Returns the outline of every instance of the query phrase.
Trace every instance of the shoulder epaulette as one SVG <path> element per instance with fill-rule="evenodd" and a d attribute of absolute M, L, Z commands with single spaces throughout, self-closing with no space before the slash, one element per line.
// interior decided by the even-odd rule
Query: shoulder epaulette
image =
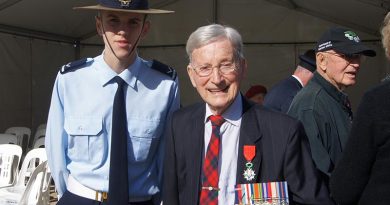
<path fill-rule="evenodd" d="M 175 80 L 177 76 L 177 74 L 175 70 L 171 67 L 160 62 L 156 60 L 153 60 L 151 67 L 151 68 L 167 75 L 171 77 L 172 80 Z"/>
<path fill-rule="evenodd" d="M 85 58 L 75 61 L 69 63 L 61 67 L 60 72 L 62 74 L 63 74 L 74 71 L 80 68 L 88 62 L 92 61 L 91 60 L 90 58 Z"/>

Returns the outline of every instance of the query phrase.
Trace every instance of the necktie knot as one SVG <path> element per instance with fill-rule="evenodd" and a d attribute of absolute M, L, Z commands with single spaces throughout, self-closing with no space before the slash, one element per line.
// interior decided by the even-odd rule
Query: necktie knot
<path fill-rule="evenodd" d="M 211 115 L 209 118 L 212 125 L 212 126 L 216 126 L 220 127 L 225 121 L 225 119 L 220 115 Z"/>
<path fill-rule="evenodd" d="M 124 86 L 122 85 L 126 82 L 119 76 L 115 76 L 114 79 L 114 81 L 118 84 L 118 88 L 120 86 Z"/>

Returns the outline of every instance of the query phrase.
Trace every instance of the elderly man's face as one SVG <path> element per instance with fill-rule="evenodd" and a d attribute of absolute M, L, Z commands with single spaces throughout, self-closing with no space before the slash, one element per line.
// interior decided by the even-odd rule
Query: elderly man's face
<path fill-rule="evenodd" d="M 209 106 L 213 114 L 222 114 L 232 103 L 239 92 L 240 84 L 246 70 L 245 60 L 241 59 L 240 62 L 236 62 L 234 56 L 234 50 L 230 41 L 225 38 L 221 38 L 221 39 L 199 48 L 195 49 L 192 53 L 192 60 L 190 64 L 187 68 L 188 73 L 192 83 L 202 98 Z M 193 69 L 200 66 L 205 66 L 212 67 L 212 71 L 210 75 L 206 76 L 201 76 Z M 233 65 L 237 69 L 234 69 L 230 72 L 224 74 L 219 70 Z"/>
<path fill-rule="evenodd" d="M 321 62 L 320 67 L 321 71 L 320 74 L 340 90 L 344 90 L 345 88 L 355 84 L 360 65 L 363 56 L 359 55 L 347 56 L 343 54 L 337 53 L 333 50 L 330 50 L 325 52 L 321 52 L 317 54 L 317 59 L 319 56 Z"/>

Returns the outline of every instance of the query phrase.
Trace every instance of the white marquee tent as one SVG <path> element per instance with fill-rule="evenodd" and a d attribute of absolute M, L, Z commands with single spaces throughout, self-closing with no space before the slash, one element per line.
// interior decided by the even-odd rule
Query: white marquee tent
<path fill-rule="evenodd" d="M 390 0 L 222 0 L 150 0 L 151 7 L 177 11 L 176 14 L 152 16 L 152 29 L 139 50 L 140 55 L 147 59 L 155 58 L 173 66 L 178 71 L 181 87 L 182 104 L 187 105 L 200 99 L 190 84 L 186 72 L 187 59 L 185 52 L 185 42 L 190 33 L 200 26 L 215 22 L 233 26 L 242 34 L 245 45 L 245 53 L 249 67 L 249 73 L 242 87 L 243 93 L 251 85 L 260 83 L 270 87 L 293 71 L 297 62 L 297 56 L 309 48 L 313 48 L 317 39 L 329 26 L 338 26 L 347 27 L 357 32 L 362 40 L 377 52 L 377 57 L 368 59 L 362 65 L 357 85 L 347 90 L 356 109 L 363 92 L 377 83 L 390 72 L 389 66 L 380 43 L 379 29 L 384 16 L 390 8 Z M 0 113 L 0 131 L 11 126 L 27 126 L 33 128 L 46 121 L 53 82 L 61 65 L 79 58 L 95 56 L 101 52 L 102 42 L 96 35 L 94 23 L 94 12 L 72 10 L 72 7 L 95 4 L 95 0 L 78 1 L 74 0 L 0 0 Z"/>

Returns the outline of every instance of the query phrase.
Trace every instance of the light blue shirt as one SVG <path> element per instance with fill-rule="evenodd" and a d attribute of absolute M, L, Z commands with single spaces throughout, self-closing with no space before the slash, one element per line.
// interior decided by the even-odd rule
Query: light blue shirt
<path fill-rule="evenodd" d="M 220 190 L 219 189 L 218 196 L 218 204 L 229 205 L 233 205 L 235 201 L 235 189 L 237 168 L 238 152 L 240 131 L 242 111 L 242 99 L 240 94 L 238 94 L 233 102 L 229 107 L 222 115 L 226 121 L 222 124 L 220 129 L 221 143 L 219 153 L 219 162 L 218 166 L 219 180 L 218 186 Z M 206 104 L 205 127 L 205 144 L 204 157 L 206 156 L 207 148 L 211 137 L 212 129 L 211 123 L 208 119 L 209 115 L 213 115 L 209 107 Z"/>
<path fill-rule="evenodd" d="M 83 185 L 94 190 L 108 192 L 109 176 L 112 112 L 114 96 L 118 86 L 113 79 L 117 75 L 105 62 L 102 55 L 87 60 L 85 67 L 63 74 L 58 74 L 54 85 L 47 125 L 46 140 L 46 148 L 51 171 L 59 196 L 65 193 L 68 176 L 70 175 Z M 172 112 L 178 109 L 180 105 L 177 79 L 173 79 L 168 75 L 151 68 L 151 62 L 146 61 L 137 56 L 136 61 L 119 75 L 127 84 L 125 88 L 126 107 L 128 127 L 128 156 L 129 194 L 130 198 L 137 198 L 148 197 L 161 191 L 162 167 L 164 148 L 163 138 L 165 126 L 170 119 Z"/>

